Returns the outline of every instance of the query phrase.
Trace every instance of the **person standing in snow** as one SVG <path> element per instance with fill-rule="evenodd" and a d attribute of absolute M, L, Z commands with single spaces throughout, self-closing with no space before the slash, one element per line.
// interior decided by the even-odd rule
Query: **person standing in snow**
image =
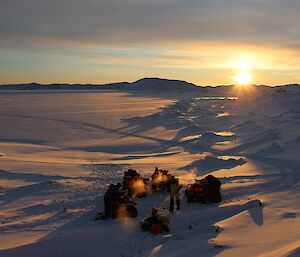
<path fill-rule="evenodd" d="M 110 185 L 104 196 L 104 217 L 107 218 L 111 217 L 111 207 L 112 199 L 117 196 L 121 195 L 120 188 L 121 188 L 121 184 L 119 183 L 115 185 L 114 184 L 110 184 Z"/>
<path fill-rule="evenodd" d="M 178 210 L 180 209 L 180 195 L 179 190 L 180 192 L 181 186 L 179 184 L 178 178 L 177 180 L 174 176 L 172 176 L 170 182 L 170 204 L 169 211 L 172 212 L 174 211 L 174 201 L 176 200 L 177 211 Z"/>

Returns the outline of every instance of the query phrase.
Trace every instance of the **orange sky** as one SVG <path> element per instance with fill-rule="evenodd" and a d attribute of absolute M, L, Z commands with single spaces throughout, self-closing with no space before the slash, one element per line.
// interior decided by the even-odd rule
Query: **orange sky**
<path fill-rule="evenodd" d="M 132 81 L 145 77 L 156 77 L 185 80 L 200 85 L 234 84 L 244 80 L 252 84 L 261 84 L 276 85 L 292 83 L 300 83 L 300 33 L 297 25 L 300 21 L 298 13 L 300 2 L 295 0 L 265 0 L 261 1 L 231 0 L 198 1 L 194 0 L 179 1 L 175 0 L 158 1 L 134 0 L 66 0 L 62 1 L 56 0 L 29 0 L 22 2 L 13 0 L 3 2 L 0 11 L 1 22 L 0 31 L 0 83 L 26 83 L 30 82 L 49 83 L 105 83 L 121 81 Z"/>

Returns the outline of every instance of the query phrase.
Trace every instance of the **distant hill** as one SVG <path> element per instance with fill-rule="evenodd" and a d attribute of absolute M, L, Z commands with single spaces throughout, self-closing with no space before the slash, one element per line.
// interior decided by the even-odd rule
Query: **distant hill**
<path fill-rule="evenodd" d="M 91 89 L 102 89 L 102 85 L 84 84 L 42 84 L 34 83 L 30 83 L 28 84 L 16 84 L 0 85 L 0 90 L 75 90 L 82 89 L 80 90 Z"/>
<path fill-rule="evenodd" d="M 113 90 L 129 92 L 138 92 L 165 93 L 181 93 L 189 92 L 187 93 L 219 94 L 223 95 L 228 93 L 232 90 L 233 86 L 220 86 L 214 87 L 208 86 L 204 87 L 195 85 L 195 84 L 184 81 L 178 80 L 173 80 L 157 78 L 144 78 L 131 83 L 127 82 L 122 82 L 98 85 L 96 84 L 40 84 L 36 83 L 22 84 L 16 84 L 0 85 L 0 90 Z M 291 84 L 278 87 L 276 88 L 283 88 L 289 90 L 295 91 L 300 89 L 300 85 L 296 84 Z M 265 86 L 254 86 L 260 89 L 260 91 L 267 91 L 272 90 L 271 87 Z"/>
<path fill-rule="evenodd" d="M 196 90 L 200 88 L 194 84 L 179 80 L 172 80 L 156 78 L 144 78 L 139 80 L 132 83 L 131 87 L 136 89 L 140 89 L 152 91 L 152 90 L 157 91 L 181 90 Z"/>
<path fill-rule="evenodd" d="M 156 78 L 144 78 L 131 83 L 127 82 L 112 83 L 100 85 L 90 84 L 40 84 L 36 83 L 24 84 L 19 84 L 1 85 L 0 90 L 86 90 L 90 89 L 97 90 L 114 90 L 137 91 L 154 91 L 158 92 L 167 91 L 182 91 L 199 90 L 199 88 L 205 88 L 203 87 L 199 87 L 194 84 L 183 81 L 177 80 L 172 80 Z"/>

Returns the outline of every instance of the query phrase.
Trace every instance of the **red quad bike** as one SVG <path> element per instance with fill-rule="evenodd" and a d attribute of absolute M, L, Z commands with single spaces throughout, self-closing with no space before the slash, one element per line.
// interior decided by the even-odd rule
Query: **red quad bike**
<path fill-rule="evenodd" d="M 166 216 L 157 215 L 157 211 L 158 210 L 154 209 L 152 211 L 152 216 L 148 217 L 149 218 L 144 219 L 140 225 L 142 230 L 144 231 L 148 231 L 153 234 L 157 234 L 170 231 L 168 226 L 169 220 Z"/>
<path fill-rule="evenodd" d="M 199 180 L 195 180 L 195 183 L 189 186 L 185 191 L 185 196 L 187 197 L 187 201 L 188 203 L 195 202 L 199 202 L 204 204 L 211 203 L 218 203 L 222 201 L 222 198 L 220 192 L 221 185 L 221 181 L 212 175 L 208 175 L 203 179 Z"/>
<path fill-rule="evenodd" d="M 123 190 L 127 192 L 128 196 L 132 197 L 131 196 L 133 195 L 140 198 L 142 197 L 146 197 L 147 195 L 147 190 L 146 186 L 149 179 L 145 178 L 142 178 L 139 173 L 136 170 L 130 169 L 128 171 L 124 172 L 124 175 L 122 185 Z"/>
<path fill-rule="evenodd" d="M 170 188 L 170 185 L 171 175 L 168 170 L 165 170 L 159 169 L 156 167 L 154 172 L 152 175 L 152 192 L 169 192 Z"/>
<path fill-rule="evenodd" d="M 155 235 L 161 233 L 168 232 L 170 231 L 168 227 L 165 225 L 164 225 L 158 221 L 157 221 L 151 217 L 142 221 L 141 226 L 142 230 L 147 231 L 151 232 L 150 233 Z"/>

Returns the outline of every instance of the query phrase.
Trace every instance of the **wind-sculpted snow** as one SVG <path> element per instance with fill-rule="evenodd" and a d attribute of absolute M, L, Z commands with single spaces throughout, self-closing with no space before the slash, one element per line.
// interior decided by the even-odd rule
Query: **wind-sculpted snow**
<path fill-rule="evenodd" d="M 259 151 L 254 154 L 258 155 L 262 155 L 265 156 L 274 154 L 279 153 L 284 151 L 282 147 L 278 144 L 275 142 L 273 142 L 270 146 L 259 150 Z"/>
<path fill-rule="evenodd" d="M 199 176 L 203 176 L 206 174 L 222 169 L 229 169 L 245 164 L 246 162 L 245 160 L 241 158 L 237 159 L 230 158 L 230 159 L 225 160 L 213 157 L 207 156 L 202 160 L 198 160 L 184 167 L 181 167 L 181 169 L 186 170 L 191 170 L 195 169 L 197 171 L 197 175 Z"/>
<path fill-rule="evenodd" d="M 0 94 L 0 116 L 3 122 L 0 131 L 0 207 L 0 256 L 63 257 L 119 256 L 128 257 L 230 256 L 293 257 L 299 253 L 299 200 L 300 194 L 299 169 L 300 95 L 295 87 L 284 93 L 275 89 L 255 91 L 255 95 L 240 95 L 232 101 L 225 97 L 207 98 L 196 96 L 187 98 L 161 99 L 108 92 L 96 93 L 52 93 Z M 149 194 L 147 198 L 137 199 L 138 218 L 124 222 L 112 220 L 94 221 L 96 214 L 103 210 L 103 195 L 110 183 L 121 182 L 124 171 L 131 167 L 136 169 L 149 179 L 155 166 L 168 169 L 179 178 L 183 186 L 181 194 L 182 208 L 173 214 L 168 213 L 169 198 L 167 194 Z M 207 205 L 186 203 L 183 190 L 196 179 L 202 178 L 211 173 L 222 181 L 222 203 Z M 156 207 L 171 220 L 170 233 L 155 236 L 140 231 L 139 223 L 150 214 L 152 207 Z"/>

